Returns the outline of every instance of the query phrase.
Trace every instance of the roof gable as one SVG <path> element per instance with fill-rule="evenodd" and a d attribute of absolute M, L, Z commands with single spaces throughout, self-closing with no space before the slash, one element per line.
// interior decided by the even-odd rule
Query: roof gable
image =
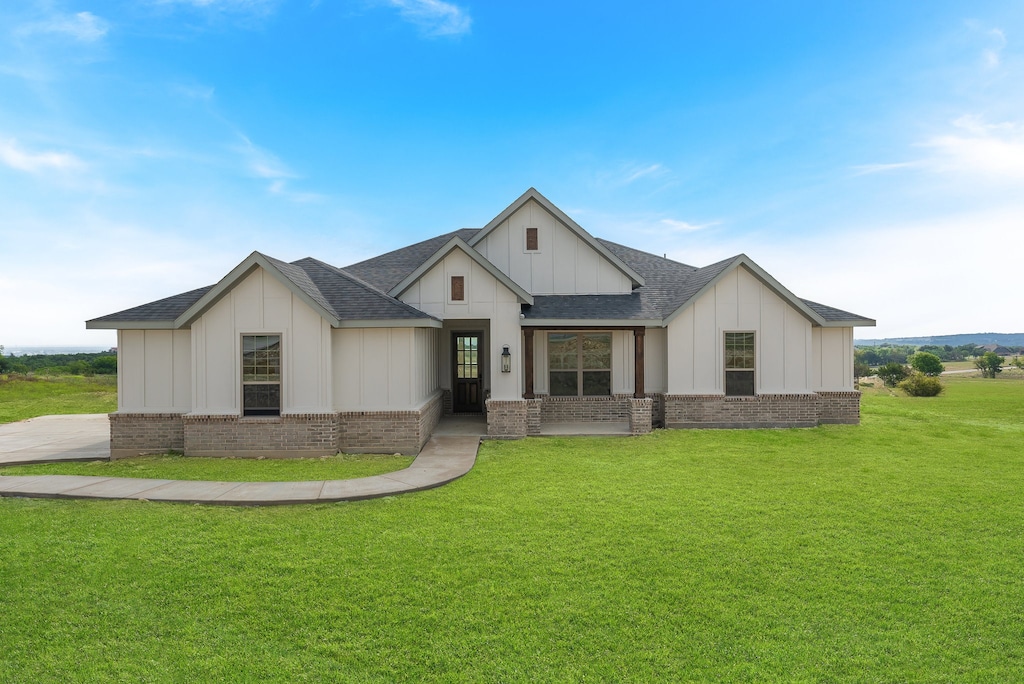
<path fill-rule="evenodd" d="M 530 201 L 534 201 L 552 216 L 557 221 L 589 246 L 628 278 L 635 287 L 644 285 L 645 281 L 644 277 L 609 250 L 600 242 L 534 188 L 531 187 L 467 241 L 470 246 L 475 247 L 490 234 Z"/>
<path fill-rule="evenodd" d="M 713 288 L 727 274 L 741 267 L 746 269 L 774 293 L 799 312 L 813 324 L 822 327 L 847 327 L 855 325 L 872 326 L 876 323 L 869 319 L 804 300 L 796 296 L 745 254 L 740 254 L 694 272 L 694 276 L 684 290 L 682 299 L 676 308 L 665 316 L 664 324 L 667 325 L 704 294 Z"/>
<path fill-rule="evenodd" d="M 521 303 L 533 304 L 534 297 L 497 268 L 464 240 L 458 236 L 454 236 L 389 291 L 389 295 L 397 298 L 407 291 L 411 286 L 453 251 L 459 249 L 517 296 Z"/>

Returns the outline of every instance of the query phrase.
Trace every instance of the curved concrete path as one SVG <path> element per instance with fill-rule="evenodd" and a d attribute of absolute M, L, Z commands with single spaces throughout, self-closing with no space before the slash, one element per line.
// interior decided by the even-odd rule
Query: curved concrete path
<path fill-rule="evenodd" d="M 131 499 L 168 502 L 231 505 L 273 505 L 349 501 L 380 497 L 435 488 L 459 478 L 473 468 L 479 444 L 479 435 L 433 436 L 408 468 L 382 475 L 356 479 L 286 482 L 225 482 L 59 475 L 22 476 L 0 476 L 0 496 L 42 498 L 99 499 Z M 47 416 L 48 420 L 38 419 L 0 426 L 0 465 L 52 462 L 66 460 L 98 460 L 109 456 L 87 454 L 76 443 L 95 443 L 95 431 L 100 424 L 106 430 L 106 421 L 91 420 L 76 416 Z M 70 418 L 60 427 L 54 418 Z M 32 434 L 44 437 L 33 442 Z M 77 439 L 64 433 L 76 432 Z M 60 452 L 60 443 L 68 450 Z"/>

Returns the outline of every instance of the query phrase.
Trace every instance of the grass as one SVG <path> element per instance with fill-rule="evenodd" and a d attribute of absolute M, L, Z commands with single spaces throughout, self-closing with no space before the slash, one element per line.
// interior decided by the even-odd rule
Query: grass
<path fill-rule="evenodd" d="M 1019 681 L 1024 678 L 1024 523 L 1020 501 L 1024 485 L 1024 381 L 949 379 L 946 395 L 916 400 L 877 390 L 863 396 L 863 425 L 763 431 L 663 431 L 641 438 L 551 438 L 484 443 L 475 470 L 448 486 L 412 495 L 343 504 L 266 508 L 225 508 L 153 503 L 0 499 L 0 681 L 70 681 Z"/>
<path fill-rule="evenodd" d="M 339 454 L 331 457 L 282 459 L 237 459 L 188 457 L 177 455 L 147 456 L 107 462 L 101 461 L 13 466 L 0 469 L 0 475 L 43 475 L 56 474 L 187 480 L 238 481 L 258 482 L 345 479 L 367 477 L 404 469 L 412 463 L 414 457 L 395 455 L 355 455 Z"/>
<path fill-rule="evenodd" d="M 108 413 L 117 409 L 117 376 L 62 376 L 44 377 L 11 375 L 0 377 L 0 424 L 18 421 L 43 415 L 97 413 Z"/>

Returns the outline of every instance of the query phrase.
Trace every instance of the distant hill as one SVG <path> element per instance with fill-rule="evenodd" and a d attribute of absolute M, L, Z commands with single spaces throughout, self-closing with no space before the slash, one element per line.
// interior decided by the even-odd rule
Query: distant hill
<path fill-rule="evenodd" d="M 889 338 L 879 339 L 855 339 L 854 344 L 856 346 L 912 345 L 916 346 L 927 345 L 945 345 L 958 346 L 972 343 L 978 345 L 997 344 L 1007 346 L 1024 346 L 1024 333 L 974 333 L 921 337 Z"/>

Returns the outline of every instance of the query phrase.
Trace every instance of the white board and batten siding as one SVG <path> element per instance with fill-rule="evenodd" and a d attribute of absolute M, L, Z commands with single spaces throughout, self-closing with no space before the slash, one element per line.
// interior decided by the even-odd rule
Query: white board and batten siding
<path fill-rule="evenodd" d="M 590 245 L 563 224 L 537 202 L 529 200 L 474 247 L 499 270 L 533 295 L 574 294 L 629 294 L 632 288 L 631 280 Z M 526 228 L 538 228 L 538 251 L 526 251 Z"/>
<path fill-rule="evenodd" d="M 237 415 L 241 414 L 241 339 L 243 335 L 281 334 L 282 364 L 282 414 L 325 413 L 332 411 L 331 354 L 331 328 L 329 322 L 299 298 L 273 275 L 257 267 L 192 324 L 193 357 L 196 361 L 193 371 L 193 412 L 200 414 L 218 414 Z"/>
<path fill-rule="evenodd" d="M 487 355 L 483 368 L 490 373 L 489 387 L 492 399 L 522 399 L 521 370 L 518 366 L 521 358 L 521 331 L 519 323 L 520 306 L 518 296 L 460 249 L 455 249 L 426 272 L 400 296 L 401 300 L 422 311 L 440 318 L 450 327 L 458 320 L 475 321 L 490 320 Z M 464 280 L 464 301 L 451 300 L 451 276 L 462 276 Z M 500 359 L 503 345 L 509 345 L 513 367 L 510 373 L 495 372 L 500 368 Z"/>
<path fill-rule="evenodd" d="M 807 393 L 820 390 L 852 390 L 852 328 L 815 328 L 810 320 L 745 268 L 740 267 L 727 274 L 668 325 L 667 350 L 667 393 L 672 394 L 724 394 L 724 332 L 754 332 L 756 349 L 756 391 L 761 394 L 780 393 Z M 848 355 L 844 341 L 848 336 L 850 341 Z"/>
<path fill-rule="evenodd" d="M 189 330 L 118 330 L 118 411 L 124 413 L 186 413 L 191 410 L 192 394 L 191 334 Z"/>
<path fill-rule="evenodd" d="M 335 409 L 339 411 L 394 411 L 418 409 L 438 391 L 438 367 L 437 363 L 439 332 L 436 328 L 344 328 L 334 330 L 332 334 Z"/>

